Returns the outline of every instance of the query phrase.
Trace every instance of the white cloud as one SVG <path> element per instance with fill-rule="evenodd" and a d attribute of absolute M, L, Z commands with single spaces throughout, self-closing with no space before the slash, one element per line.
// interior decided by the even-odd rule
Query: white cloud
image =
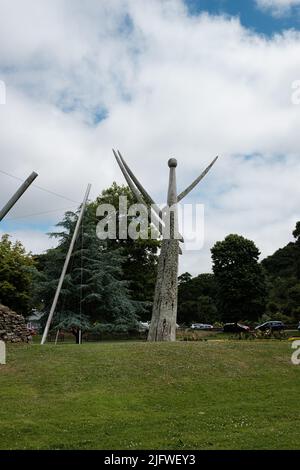
<path fill-rule="evenodd" d="M 0 107 L 1 137 L 0 141 L 1 169 L 24 178 L 34 169 L 40 174 L 36 183 L 77 201 L 81 201 L 88 181 L 93 185 L 93 197 L 114 180 L 124 181 L 112 157 L 111 147 L 119 148 L 152 195 L 160 202 L 165 199 L 168 174 L 167 161 L 171 155 L 178 159 L 178 189 L 183 189 L 216 154 L 221 155 L 218 163 L 189 199 L 206 204 L 206 241 L 203 251 L 191 254 L 187 253 L 181 258 L 181 269 L 197 273 L 210 269 L 210 247 L 217 240 L 232 232 L 240 233 L 254 239 L 265 256 L 291 239 L 293 224 L 300 218 L 299 203 L 300 146 L 299 142 L 300 106 L 291 105 L 292 82 L 300 77 L 298 62 L 300 50 L 300 33 L 289 31 L 268 39 L 248 31 L 237 20 L 219 16 L 190 16 L 181 1 L 160 2 L 112 1 L 108 2 L 68 0 L 38 1 L 0 0 L 0 79 L 5 81 L 7 89 L 7 104 Z M 31 187 L 11 213 L 11 217 L 62 208 L 72 204 Z M 28 236 L 25 232 L 23 219 L 20 235 L 31 250 L 45 248 L 44 241 L 30 236 L 34 222 L 38 230 L 47 223 L 52 226 L 59 218 L 59 211 L 44 218 L 28 218 Z M 0 174 L 0 200 L 5 202 L 19 183 Z M 95 124 L 95 113 L 107 112 L 107 118 Z M 243 158 L 252 155 L 256 158 Z"/>
<path fill-rule="evenodd" d="M 16 229 L 10 234 L 10 238 L 13 242 L 17 241 L 21 241 L 26 248 L 27 252 L 37 253 L 41 253 L 51 247 L 55 247 L 57 244 L 55 240 L 51 240 L 49 244 L 49 238 L 46 233 L 42 232 L 38 230 L 29 230 L 31 229 L 23 230 Z M 6 232 L 0 229 L 0 238 Z"/>
<path fill-rule="evenodd" d="M 300 6 L 300 0 L 256 0 L 258 7 L 264 10 L 268 10 L 271 11 L 274 16 L 280 16 L 285 15 L 291 12 L 291 9 L 294 7 Z"/>

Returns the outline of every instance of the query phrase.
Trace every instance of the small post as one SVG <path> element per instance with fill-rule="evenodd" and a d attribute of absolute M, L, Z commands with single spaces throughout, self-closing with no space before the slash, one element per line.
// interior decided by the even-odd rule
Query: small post
<path fill-rule="evenodd" d="M 75 228 L 69 248 L 65 261 L 59 281 L 52 305 L 50 311 L 44 331 L 43 336 L 41 342 L 42 346 L 46 341 L 49 330 L 58 300 L 63 283 L 66 273 L 71 256 L 79 230 L 85 209 L 91 186 L 92 185 L 88 184 L 80 212 Z"/>
<path fill-rule="evenodd" d="M 36 178 L 39 175 L 35 172 L 32 172 L 31 174 L 19 188 L 11 198 L 6 204 L 0 211 L 0 222 L 16 203 Z"/>
<path fill-rule="evenodd" d="M 59 335 L 60 330 L 58 328 L 56 335 L 55 341 L 55 345 L 57 345 L 57 343 Z"/>
<path fill-rule="evenodd" d="M 4 341 L 0 341 L 0 364 L 5 365 L 6 363 L 6 345 Z"/>

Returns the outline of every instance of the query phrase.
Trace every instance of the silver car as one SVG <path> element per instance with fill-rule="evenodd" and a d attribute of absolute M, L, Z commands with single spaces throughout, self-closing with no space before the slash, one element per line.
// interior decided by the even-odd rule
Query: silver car
<path fill-rule="evenodd" d="M 195 323 L 191 325 L 191 329 L 196 330 L 209 330 L 213 329 L 213 326 L 209 324 L 199 323 Z"/>

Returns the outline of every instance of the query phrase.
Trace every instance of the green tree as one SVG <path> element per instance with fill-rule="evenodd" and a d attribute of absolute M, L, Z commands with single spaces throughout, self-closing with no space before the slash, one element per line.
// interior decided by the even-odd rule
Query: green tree
<path fill-rule="evenodd" d="M 298 278 L 299 272 L 298 264 L 300 257 L 300 245 L 297 245 L 297 243 L 290 242 L 284 247 L 279 249 L 272 255 L 262 260 L 262 265 L 268 274 L 272 278 L 280 277 L 286 279 L 291 277 Z"/>
<path fill-rule="evenodd" d="M 266 283 L 262 267 L 258 261 L 260 253 L 254 242 L 243 237 L 233 234 L 227 236 L 224 240 L 217 242 L 211 250 L 213 265 L 213 270 L 217 285 L 217 290 L 218 308 L 224 321 L 255 320 L 262 316 L 265 311 L 266 301 Z"/>
<path fill-rule="evenodd" d="M 61 312 L 54 318 L 54 324 L 52 328 L 56 330 L 56 331 L 61 330 L 69 331 L 73 334 L 75 338 L 76 344 L 80 344 L 80 332 L 83 333 L 92 329 L 93 329 L 89 318 L 82 314 L 75 314 L 72 312 Z"/>
<path fill-rule="evenodd" d="M 216 285 L 214 275 L 209 273 L 203 274 L 193 278 L 189 273 L 185 273 L 179 276 L 178 301 L 178 322 L 188 324 L 195 322 L 213 323 L 219 320 L 219 316 L 216 304 Z"/>
<path fill-rule="evenodd" d="M 266 273 L 268 284 L 268 297 L 267 314 L 273 318 L 277 317 L 282 319 L 289 318 L 289 323 L 293 323 L 299 321 L 299 306 L 300 298 L 299 294 L 300 288 L 300 222 L 297 222 L 293 235 L 296 242 L 290 242 L 284 247 L 279 249 L 272 255 L 262 261 L 262 265 Z"/>
<path fill-rule="evenodd" d="M 186 272 L 187 273 L 184 273 L 178 277 L 178 285 L 183 285 L 183 286 L 185 285 L 192 280 L 192 275 L 190 273 Z"/>
<path fill-rule="evenodd" d="M 32 280 L 35 273 L 34 261 L 30 253 L 28 254 L 22 244 L 17 241 L 14 243 L 9 239 L 9 235 L 4 234 L 0 241 L 0 303 L 1 303 L 11 308 L 20 314 L 27 315 L 32 307 L 31 299 L 32 287 Z"/>
<path fill-rule="evenodd" d="M 128 207 L 137 202 L 128 187 L 122 185 L 120 186 L 114 182 L 110 187 L 104 190 L 94 203 L 89 206 L 89 211 L 96 212 L 96 207 L 100 204 L 111 204 L 116 208 L 117 216 L 117 236 L 115 240 L 107 240 L 107 246 L 109 250 L 122 247 L 125 260 L 122 266 L 123 272 L 123 279 L 128 281 L 132 299 L 139 301 L 145 301 L 149 302 L 149 306 L 142 315 L 142 319 L 147 320 L 151 319 L 151 306 L 150 304 L 153 300 L 156 278 L 158 257 L 158 251 L 160 247 L 160 241 L 153 239 L 149 236 L 147 240 L 140 239 L 134 240 L 128 237 L 127 239 L 119 239 L 119 229 L 118 231 L 120 213 L 119 208 L 119 196 L 126 196 Z M 128 225 L 133 218 L 128 217 Z M 150 233 L 150 225 L 149 227 L 149 235 Z"/>
<path fill-rule="evenodd" d="M 296 226 L 293 232 L 293 235 L 296 240 L 296 242 L 300 242 L 300 222 L 299 220 L 296 224 Z"/>
<path fill-rule="evenodd" d="M 122 247 L 113 248 L 98 239 L 95 232 L 95 213 L 90 206 L 84 217 L 82 227 L 75 246 L 56 310 L 57 314 L 53 323 L 56 327 L 72 323 L 75 330 L 79 328 L 80 319 L 82 319 L 82 328 L 86 328 L 88 318 L 93 325 L 99 323 L 109 325 L 124 331 L 135 326 L 138 318 L 145 311 L 145 304 L 131 299 L 129 289 L 128 282 L 123 279 L 122 265 L 127 261 Z M 57 248 L 49 250 L 42 260 L 43 269 L 40 274 L 36 289 L 36 298 L 42 304 L 45 311 L 49 311 L 64 261 L 77 219 L 77 213 L 67 212 L 62 222 L 57 225 L 64 229 L 59 232 L 55 232 L 49 235 L 58 239 L 59 243 Z"/>
<path fill-rule="evenodd" d="M 203 322 L 204 323 L 214 323 L 219 320 L 218 310 L 215 301 L 209 296 L 202 295 L 198 297 L 197 302 L 197 310 L 199 313 L 199 321 Z"/>

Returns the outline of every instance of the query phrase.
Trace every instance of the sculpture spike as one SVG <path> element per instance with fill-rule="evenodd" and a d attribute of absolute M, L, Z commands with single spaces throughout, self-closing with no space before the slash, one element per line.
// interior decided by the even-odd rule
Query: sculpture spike
<path fill-rule="evenodd" d="M 183 191 L 178 195 L 178 197 L 177 201 L 180 202 L 188 193 L 192 191 L 197 184 L 203 179 L 218 159 L 218 155 L 210 164 L 200 175 L 199 177 L 195 179 L 193 183 L 190 185 Z"/>
<path fill-rule="evenodd" d="M 161 220 L 163 219 L 163 213 L 162 211 L 151 197 L 143 187 L 132 172 L 122 156 L 119 150 L 118 151 L 117 150 L 119 157 L 123 164 L 127 172 L 144 197 L 151 205 L 152 210 L 156 213 L 157 217 Z M 184 243 L 184 239 L 182 235 L 180 234 L 179 233 L 180 238 L 179 239 L 180 242 Z"/>
<path fill-rule="evenodd" d="M 126 162 L 122 156 L 119 150 L 118 149 L 118 154 L 127 172 L 147 202 L 153 206 L 153 208 L 159 217 L 161 218 L 162 216 L 160 209 L 152 198 L 144 188 L 138 180 L 130 169 Z"/>
<path fill-rule="evenodd" d="M 147 205 L 143 199 L 142 195 L 141 194 L 134 185 L 128 175 L 123 165 L 114 149 L 112 149 L 113 152 L 116 160 L 127 183 L 132 192 L 138 201 L 139 202 L 144 204 Z"/>
<path fill-rule="evenodd" d="M 149 207 L 145 202 L 142 196 L 142 195 L 134 185 L 126 171 L 126 170 L 117 154 L 113 148 L 112 150 L 113 152 L 116 160 L 120 168 L 129 187 L 139 203 L 146 205 L 148 207 Z M 162 223 L 160 219 L 154 211 L 155 216 L 158 221 L 158 229 L 161 236 L 163 233 L 162 227 Z M 149 223 L 153 223 L 151 220 L 150 213 L 148 217 Z M 150 209 L 151 211 L 151 207 L 150 205 Z"/>

